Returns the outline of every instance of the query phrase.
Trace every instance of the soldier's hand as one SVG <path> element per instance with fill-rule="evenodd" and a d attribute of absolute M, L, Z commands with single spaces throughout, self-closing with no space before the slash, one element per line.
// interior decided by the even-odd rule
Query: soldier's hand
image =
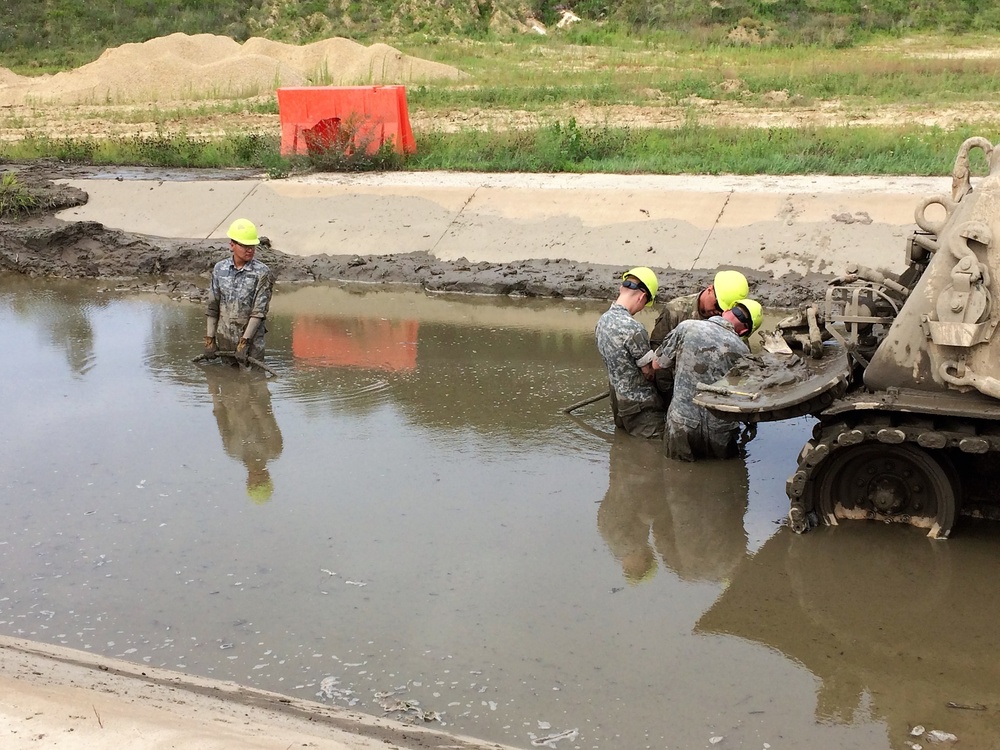
<path fill-rule="evenodd" d="M 214 337 L 210 336 L 206 336 L 204 339 L 204 352 L 206 356 L 210 357 L 214 357 L 217 352 L 217 345 Z"/>
<path fill-rule="evenodd" d="M 236 360 L 242 365 L 246 365 L 248 357 L 248 340 L 245 338 L 241 338 L 238 343 L 235 352 Z"/>

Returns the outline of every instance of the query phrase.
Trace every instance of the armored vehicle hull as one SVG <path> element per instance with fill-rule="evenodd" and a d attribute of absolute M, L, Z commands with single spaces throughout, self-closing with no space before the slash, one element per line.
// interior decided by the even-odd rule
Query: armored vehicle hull
<path fill-rule="evenodd" d="M 1000 149 L 978 136 L 963 143 L 956 158 L 951 195 L 930 196 L 915 210 L 916 229 L 906 247 L 907 270 L 897 276 L 857 266 L 830 284 L 825 302 L 809 305 L 784 321 L 765 341 L 766 351 L 699 394 L 696 400 L 719 415 L 748 422 L 771 421 L 810 413 L 819 419 L 785 487 L 790 501 L 789 525 L 800 534 L 819 523 L 832 524 L 853 518 L 905 523 L 927 529 L 932 538 L 946 538 L 960 515 L 1000 518 L 1000 342 L 995 334 L 1000 320 Z M 970 156 L 979 151 L 985 158 L 987 174 L 973 182 Z"/>

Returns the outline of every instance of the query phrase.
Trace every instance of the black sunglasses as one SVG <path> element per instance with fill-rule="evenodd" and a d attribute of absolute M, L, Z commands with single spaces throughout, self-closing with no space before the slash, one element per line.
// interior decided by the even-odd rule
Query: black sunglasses
<path fill-rule="evenodd" d="M 634 290 L 639 290 L 645 293 L 647 296 L 651 297 L 651 296 L 647 288 L 640 282 L 631 279 L 623 280 L 621 285 L 626 288 Z"/>
<path fill-rule="evenodd" d="M 734 315 L 748 331 L 752 330 L 752 318 L 744 307 L 740 305 L 736 305 L 731 308 Z"/>

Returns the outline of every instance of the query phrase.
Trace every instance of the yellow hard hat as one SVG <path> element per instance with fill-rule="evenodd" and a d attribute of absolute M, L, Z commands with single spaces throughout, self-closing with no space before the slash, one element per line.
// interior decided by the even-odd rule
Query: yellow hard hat
<path fill-rule="evenodd" d="M 649 300 L 646 305 L 646 307 L 652 306 L 658 290 L 658 281 L 654 272 L 649 267 L 635 267 L 623 274 L 622 277 L 623 282 L 627 277 L 631 276 L 639 279 L 649 292 Z"/>
<path fill-rule="evenodd" d="M 746 335 L 748 336 L 758 329 L 762 323 L 763 319 L 763 309 L 758 301 L 747 298 L 738 300 L 734 303 L 733 307 L 738 305 L 746 309 L 750 314 L 752 322 L 752 329 Z"/>
<path fill-rule="evenodd" d="M 713 284 L 716 298 L 720 309 L 724 311 L 729 309 L 739 300 L 745 299 L 749 291 L 748 281 L 742 273 L 732 270 L 725 270 L 717 273 L 714 278 Z"/>
<path fill-rule="evenodd" d="M 259 239 L 256 226 L 247 219 L 236 219 L 230 226 L 227 232 L 227 237 L 241 245 L 248 246 L 255 246 L 259 244 Z"/>

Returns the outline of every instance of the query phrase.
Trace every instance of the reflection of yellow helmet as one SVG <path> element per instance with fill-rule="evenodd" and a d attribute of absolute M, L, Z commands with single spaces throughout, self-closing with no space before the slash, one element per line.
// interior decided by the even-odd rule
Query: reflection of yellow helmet
<path fill-rule="evenodd" d="M 230 226 L 227 232 L 227 237 L 241 245 L 248 246 L 255 246 L 259 244 L 259 239 L 256 227 L 253 223 L 246 219 L 236 219 Z"/>
<path fill-rule="evenodd" d="M 631 585 L 637 585 L 653 578 L 657 571 L 657 558 L 648 546 L 640 551 L 622 557 L 621 562 L 625 579 Z"/>
<path fill-rule="evenodd" d="M 747 279 L 742 273 L 732 270 L 719 271 L 715 276 L 713 284 L 716 297 L 720 309 L 724 311 L 730 309 L 737 301 L 745 298 L 749 291 Z"/>
<path fill-rule="evenodd" d="M 752 321 L 752 330 L 745 334 L 748 336 L 759 328 L 763 320 L 763 312 L 762 307 L 756 300 L 745 298 L 737 301 L 734 306 L 739 305 L 745 308 L 750 313 Z"/>
<path fill-rule="evenodd" d="M 259 480 L 252 483 L 248 479 L 247 490 L 247 496 L 256 504 L 263 504 L 269 501 L 272 496 L 274 487 L 272 481 L 269 477 L 263 480 Z"/>
<path fill-rule="evenodd" d="M 658 281 L 654 272 L 649 267 L 637 267 L 628 271 L 622 275 L 623 282 L 627 277 L 632 276 L 640 280 L 649 292 L 649 301 L 647 302 L 646 307 L 652 306 L 658 290 Z"/>

